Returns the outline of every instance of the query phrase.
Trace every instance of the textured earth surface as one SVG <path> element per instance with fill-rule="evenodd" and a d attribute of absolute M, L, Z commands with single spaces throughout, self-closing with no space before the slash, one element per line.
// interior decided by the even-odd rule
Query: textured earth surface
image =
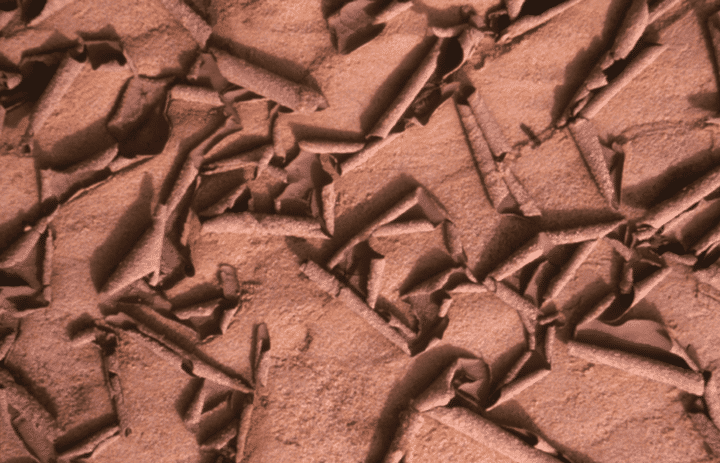
<path fill-rule="evenodd" d="M 616 209 L 602 195 L 568 128 L 555 124 L 596 63 L 612 45 L 630 2 L 626 0 L 583 0 L 508 43 L 499 45 L 492 20 L 505 5 L 493 0 L 414 0 L 370 39 L 349 53 L 339 53 L 327 23 L 344 3 L 338 0 L 188 0 L 189 9 L 213 29 L 207 47 L 218 46 L 323 95 L 328 107 L 311 113 L 278 109 L 269 95 L 252 95 L 224 105 L 210 79 L 193 78 L 203 46 L 162 0 L 47 0 L 40 16 L 29 18 L 34 2 L 0 1 L 0 76 L 23 75 L 15 90 L 0 81 L 3 124 L 0 133 L 0 253 L 9 248 L 43 217 L 52 217 L 36 252 L 24 261 L 25 273 L 0 267 L 0 329 L 8 348 L 0 367 L 0 463 L 59 460 L 101 463 L 160 462 L 382 462 L 398 429 L 400 413 L 457 357 L 482 358 L 495 386 L 527 348 L 529 334 L 515 308 L 491 291 L 453 293 L 444 329 L 430 334 L 438 304 L 405 297 L 410 288 L 455 265 L 479 283 L 537 233 L 619 220 L 625 225 L 600 240 L 560 294 L 538 311 L 560 314 L 550 374 L 483 415 L 494 423 L 533 431 L 573 463 L 720 463 L 720 449 L 712 447 L 688 416 L 691 395 L 674 387 L 570 355 L 566 346 L 579 319 L 607 294 L 625 283 L 620 249 L 624 227 L 641 223 L 647 211 L 718 165 L 718 67 L 708 19 L 720 6 L 709 1 L 679 0 L 647 27 L 642 41 L 666 45 L 665 51 L 622 89 L 591 119 L 602 143 L 622 154 L 621 201 Z M 395 136 L 362 166 L 333 178 L 335 230 L 327 239 L 220 231 L 200 232 L 200 189 L 215 198 L 244 182 L 249 186 L 225 210 L 321 218 L 305 191 L 318 195 L 318 163 L 298 148 L 298 140 L 321 139 L 362 142 L 428 52 L 432 29 L 467 23 L 468 10 L 484 24 L 473 53 L 445 83 L 478 90 L 512 148 L 503 158 L 542 214 L 499 213 L 488 196 L 455 104 L 458 93 L 439 102 L 427 119 L 400 121 Z M 652 250 L 703 258 L 702 265 L 672 265 L 667 253 L 658 257 L 671 271 L 625 318 L 657 321 L 691 356 L 707 379 L 720 362 L 720 279 L 699 278 L 700 270 L 718 268 L 716 251 L 695 253 L 692 245 L 720 221 L 720 210 L 713 193 L 683 217 L 655 233 L 664 241 Z M 243 126 L 220 158 L 229 158 L 265 144 L 274 146 L 269 168 L 251 179 L 243 173 L 196 181 L 198 199 L 183 200 L 181 217 L 171 217 L 161 258 L 171 268 L 158 285 L 146 271 L 134 279 L 137 293 L 109 300 L 102 291 L 166 205 L 188 153 L 225 122 L 229 106 L 236 109 Z M 418 186 L 437 208 L 412 209 L 403 219 L 428 218 L 433 227 L 414 233 L 367 236 L 335 274 L 364 297 L 372 258 L 384 261 L 377 308 L 431 339 L 410 356 L 302 272 L 307 259 L 324 265 L 343 242 Z M 438 422 L 427 420 L 404 444 L 405 462 L 512 462 L 499 451 Z M 131 81 L 141 76 L 169 91 L 187 83 L 205 88 L 218 102 L 168 97 L 123 141 L 107 127 Z M 121 304 L 142 306 L 150 312 L 140 323 L 224 367 L 225 375 L 244 379 L 252 391 L 244 395 L 218 385 L 191 368 L 159 357 L 130 325 L 138 318 Z M 121 44 L 120 58 L 93 65 L 88 57 L 35 134 L 30 128 L 61 57 L 86 53 L 95 39 Z M 208 320 L 181 318 L 180 308 L 223 298 L 218 266 L 233 266 L 240 289 L 230 324 L 218 332 Z M 44 172 L 63 172 L 119 144 L 119 155 L 55 198 L 47 197 L 41 178 Z M 53 431 L 20 432 L 17 416 L 28 416 L 18 389 L 49 416 Z M 254 404 L 246 439 L 237 435 L 241 416 L 225 417 L 239 396 Z M 61 454 L 114 425 L 114 436 L 70 458 Z M 188 408 L 201 389 L 206 395 L 199 430 L 187 421 Z M 524 292 L 538 261 L 507 279 L 516 290 Z M 451 221 L 466 256 L 458 260 L 448 247 L 447 222 Z M 269 350 L 255 345 L 261 323 L 269 331 Z M 220 446 L 206 444 L 222 434 L 224 423 L 234 432 Z M 37 436 L 53 449 L 42 455 L 27 436 Z M 258 381 L 258 350 L 264 355 L 265 380 Z M 119 378 L 123 400 L 114 397 L 110 379 Z M 87 328 L 96 338 L 87 344 L 75 340 Z M 648 274 L 642 266 L 631 285 Z M 555 256 L 563 264 L 571 249 Z M 222 300 L 212 316 L 227 309 Z M 113 343 L 109 353 L 100 338 Z"/>

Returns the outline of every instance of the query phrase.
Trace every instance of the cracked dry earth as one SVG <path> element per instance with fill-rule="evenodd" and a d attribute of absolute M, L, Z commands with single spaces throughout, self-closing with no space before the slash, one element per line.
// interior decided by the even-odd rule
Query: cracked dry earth
<path fill-rule="evenodd" d="M 276 0 L 0 0 L 0 463 L 51 462 L 460 462 L 685 463 L 720 462 L 720 183 L 718 64 L 720 53 L 720 2 L 698 0 L 506 0 L 318 0 L 299 2 Z"/>

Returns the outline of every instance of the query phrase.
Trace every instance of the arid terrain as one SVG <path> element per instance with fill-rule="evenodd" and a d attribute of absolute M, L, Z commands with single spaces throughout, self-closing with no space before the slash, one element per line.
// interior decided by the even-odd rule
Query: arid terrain
<path fill-rule="evenodd" d="M 719 119 L 720 2 L 707 0 L 311 0 L 0 0 L 0 463 L 447 462 L 720 463 L 720 178 Z"/>

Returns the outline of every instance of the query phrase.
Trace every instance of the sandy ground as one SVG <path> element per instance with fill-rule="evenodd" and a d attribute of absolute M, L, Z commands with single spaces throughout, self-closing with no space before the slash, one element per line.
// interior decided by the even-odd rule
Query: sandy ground
<path fill-rule="evenodd" d="M 108 299 L 102 290 L 156 222 L 159 209 L 172 195 L 186 156 L 228 118 L 212 82 L 191 77 L 203 46 L 161 0 L 47 0 L 44 13 L 30 22 L 6 1 L 0 7 L 0 72 L 23 74 L 23 86 L 0 91 L 5 112 L 0 139 L 0 253 L 52 212 L 48 230 L 21 266 L 0 268 L 0 328 L 8 348 L 0 365 L 0 463 L 40 461 L 129 462 L 382 462 L 398 429 L 400 413 L 457 357 L 477 357 L 487 364 L 495 386 L 527 348 L 529 336 L 515 308 L 491 291 L 452 294 L 445 329 L 408 356 L 335 295 L 329 295 L 302 272 L 307 259 L 325 265 L 344 242 L 418 186 L 433 198 L 400 219 L 428 218 L 432 225 L 426 231 L 390 236 L 368 236 L 333 273 L 365 298 L 370 260 L 385 262 L 376 309 L 390 312 L 407 329 L 427 334 L 438 320 L 429 295 L 407 299 L 407 290 L 449 267 L 463 268 L 478 284 L 537 233 L 617 220 L 640 225 L 647 211 L 719 165 L 718 126 L 707 122 L 718 110 L 716 57 L 706 19 L 719 7 L 708 1 L 680 0 L 648 27 L 642 41 L 666 45 L 666 50 L 591 118 L 602 143 L 622 153 L 621 201 L 616 209 L 603 196 L 569 129 L 555 124 L 594 65 L 611 46 L 631 2 L 624 0 L 582 0 L 546 23 L 503 45 L 486 28 L 469 60 L 447 80 L 477 88 L 512 148 L 501 163 L 510 168 L 542 214 L 534 217 L 498 212 L 488 197 L 452 97 L 441 102 L 424 123 L 411 123 L 364 164 L 333 179 L 335 231 L 328 239 L 199 230 L 198 212 L 244 181 L 250 188 L 223 210 L 302 215 L 327 225 L 300 197 L 275 207 L 282 192 L 317 188 L 319 162 L 298 147 L 298 140 L 327 139 L 361 143 L 427 53 L 431 29 L 462 24 L 469 5 L 483 21 L 505 6 L 489 0 L 415 0 L 373 38 L 349 54 L 338 53 L 326 20 L 343 5 L 341 1 L 190 0 L 192 15 L 213 28 L 209 43 L 323 94 L 328 107 L 312 112 L 277 110 L 271 99 L 244 98 L 234 105 L 243 124 L 219 160 L 270 143 L 271 167 L 257 176 L 237 172 L 195 182 L 161 236 L 162 260 L 170 267 L 162 282 L 152 282 L 152 266 L 134 277 L 136 292 Z M 688 417 L 689 392 L 568 354 L 567 344 L 580 317 L 622 283 L 621 231 L 601 238 L 560 294 L 538 311 L 560 314 L 550 374 L 504 403 L 481 414 L 494 423 L 537 433 L 572 463 L 720 462 L 720 449 L 712 447 Z M 720 281 L 698 278 L 699 266 L 673 264 L 664 256 L 670 274 L 626 314 L 625 319 L 655 320 L 692 355 L 706 381 L 720 358 Z M 512 462 L 500 450 L 427 417 L 401 449 L 406 462 Z M 160 90 L 188 84 L 203 86 L 214 99 L 192 101 L 164 96 L 154 112 L 121 141 L 108 125 L 132 79 L 145 78 Z M 30 130 L 58 62 L 95 40 L 120 42 L 124 58 L 95 66 L 85 60 L 36 133 Z M 161 337 L 217 366 L 250 389 L 242 393 L 207 379 L 187 363 L 162 360 L 118 312 L 127 313 Z M 708 209 L 658 231 L 664 252 L 707 258 L 691 248 L 720 218 L 714 196 L 705 195 Z M 42 172 L 63 172 L 119 144 L 121 165 L 105 163 L 52 199 L 42 190 Z M 239 302 L 223 295 L 217 268 L 225 263 L 237 273 Z M 213 320 L 180 318 L 178 309 L 215 300 Z M 232 302 L 237 309 L 224 332 L 207 329 Z M 462 259 L 448 250 L 447 217 L 465 251 Z M 525 287 L 535 263 L 506 279 L 516 291 Z M 70 458 L 63 453 L 109 428 L 109 435 Z M 186 419 L 198 390 L 205 394 L 198 425 Z M 254 346 L 259 323 L 269 332 L 269 351 Z M 237 436 L 248 402 L 254 405 L 246 437 Z M 573 246 L 557 252 L 555 268 L 567 261 Z M 32 56 L 54 56 L 48 64 L 26 65 Z M 18 415 L 35 424 L 33 430 L 21 432 Z M 267 378 L 259 381 L 258 351 Z M 91 342 L 75 341 L 87 327 Z M 636 281 L 650 268 L 637 265 Z"/>

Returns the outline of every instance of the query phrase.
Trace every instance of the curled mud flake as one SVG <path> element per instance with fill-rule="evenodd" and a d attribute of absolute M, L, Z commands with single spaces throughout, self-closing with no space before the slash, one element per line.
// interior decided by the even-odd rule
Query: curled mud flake
<path fill-rule="evenodd" d="M 444 289 L 453 278 L 456 282 L 459 275 L 465 281 L 469 280 L 475 284 L 474 277 L 464 266 L 455 266 L 439 272 L 420 282 L 414 286 L 402 292 L 400 296 L 406 296 L 422 294 L 431 294 Z"/>
<path fill-rule="evenodd" d="M 720 369 L 715 368 L 710 374 L 710 377 L 705 386 L 703 397 L 708 410 L 708 414 L 719 430 L 720 428 Z"/>
<path fill-rule="evenodd" d="M 59 451 L 58 457 L 63 460 L 70 460 L 85 455 L 90 455 L 102 444 L 111 439 L 115 439 L 120 437 L 120 428 L 115 424 L 101 429 L 86 437 L 82 440 L 71 447 L 60 452 Z"/>
<path fill-rule="evenodd" d="M 499 162 L 498 170 L 502 173 L 503 177 L 523 216 L 528 217 L 540 217 L 542 212 L 528 192 L 509 166 Z"/>
<path fill-rule="evenodd" d="M 422 233 L 434 231 L 436 227 L 432 222 L 425 219 L 420 219 L 416 220 L 412 220 L 400 222 L 394 222 L 381 226 L 371 234 L 375 237 L 385 237 L 402 235 L 416 233 Z"/>
<path fill-rule="evenodd" d="M 304 274 L 330 295 L 336 297 L 340 300 L 350 309 L 387 339 L 409 355 L 411 355 L 407 340 L 377 313 L 371 308 L 350 288 L 345 286 L 331 274 L 316 264 L 311 261 L 307 261 L 301 268 Z"/>
<path fill-rule="evenodd" d="M 179 100 L 214 107 L 221 107 L 225 105 L 217 92 L 211 89 L 197 86 L 183 85 L 174 85 L 170 91 L 170 100 Z"/>
<path fill-rule="evenodd" d="M 547 260 L 543 260 L 533 272 L 531 277 L 524 291 L 524 296 L 532 301 L 535 305 L 540 306 L 544 299 L 544 296 L 550 282 L 552 275 L 556 273 L 557 269 L 556 265 Z"/>
<path fill-rule="evenodd" d="M 508 153 L 513 150 L 494 116 L 487 107 L 478 89 L 468 97 L 468 103 L 472 109 L 472 111 L 492 153 L 495 159 L 501 159 Z"/>
<path fill-rule="evenodd" d="M 147 121 L 155 107 L 165 101 L 166 90 L 171 79 L 153 79 L 140 76 L 136 76 L 129 79 L 126 86 L 106 124 L 108 132 L 117 140 L 121 142 L 128 139 Z"/>
<path fill-rule="evenodd" d="M 370 264 L 370 268 L 367 285 L 367 302 L 368 306 L 374 309 L 384 281 L 384 272 L 386 263 L 384 257 L 372 258 Z"/>
<path fill-rule="evenodd" d="M 514 435 L 481 416 L 466 409 L 458 407 L 453 408 L 439 407 L 422 413 L 425 417 L 433 419 L 453 429 L 475 441 L 490 448 L 514 461 L 530 463 L 558 463 L 562 461 L 549 454 L 529 445 Z"/>
<path fill-rule="evenodd" d="M 69 90 L 86 65 L 86 63 L 77 61 L 70 56 L 66 56 L 56 71 L 53 77 L 37 103 L 34 111 L 31 115 L 27 130 L 26 137 L 29 138 L 39 133 L 47 120 L 57 108 L 62 99 Z"/>
<path fill-rule="evenodd" d="M 406 451 L 410 444 L 421 428 L 424 423 L 423 414 L 412 409 L 408 409 L 400 413 L 400 424 L 396 430 L 395 435 L 385 456 L 381 463 L 401 463 L 404 459 L 406 455 Z"/>
<path fill-rule="evenodd" d="M 519 15 L 521 11 L 522 7 L 526 0 L 505 0 L 504 2 L 510 19 L 514 21 Z"/>
<path fill-rule="evenodd" d="M 301 112 L 311 112 L 328 107 L 327 100 L 319 93 L 306 86 L 296 83 L 219 49 L 214 48 L 210 50 L 217 61 L 220 71 L 226 79 L 235 84 L 254 92 L 293 110 Z"/>
<path fill-rule="evenodd" d="M 678 193 L 672 197 L 658 204 L 648 211 L 646 215 L 641 219 L 641 223 L 656 229 L 661 227 L 686 210 L 720 187 L 720 166 L 717 166 L 699 179 L 684 188 Z"/>
<path fill-rule="evenodd" d="M 136 281 L 152 274 L 152 280 L 159 280 L 162 261 L 162 255 L 165 238 L 165 230 L 169 213 L 165 206 L 160 206 L 154 215 L 152 223 L 148 230 L 144 233 L 130 252 L 119 264 L 104 286 L 101 292 L 103 298 L 108 299 L 123 290 Z"/>
<path fill-rule="evenodd" d="M 313 153 L 321 154 L 322 153 L 334 154 L 339 153 L 356 153 L 365 147 L 366 143 L 364 142 L 334 140 L 322 139 L 307 139 L 298 141 L 299 149 Z"/>
<path fill-rule="evenodd" d="M 597 132 L 592 122 L 583 119 L 579 119 L 569 125 L 570 133 L 578 148 L 601 194 L 613 208 L 618 208 L 618 193 L 615 189 L 614 184 L 606 158 L 598 137 Z"/>
<path fill-rule="evenodd" d="M 107 149 L 99 152 L 88 158 L 63 170 L 45 169 L 40 170 L 41 198 L 42 202 L 55 198 L 61 201 L 70 193 L 74 192 L 78 187 L 86 185 L 103 170 L 108 167 L 118 154 L 118 145 L 116 144 Z"/>
<path fill-rule="evenodd" d="M 342 285 L 338 279 L 315 263 L 311 261 L 308 261 L 301 265 L 301 271 L 312 281 L 316 284 L 324 291 L 333 297 L 337 297 L 339 295 Z"/>
<path fill-rule="evenodd" d="M 414 3 L 410 0 L 392 0 L 374 16 L 374 23 L 379 24 L 388 22 L 405 11 L 413 7 Z"/>
<path fill-rule="evenodd" d="M 340 163 L 341 174 L 346 174 L 364 164 L 382 149 L 396 139 L 401 133 L 392 133 L 383 138 L 370 141 L 363 148 Z"/>
<path fill-rule="evenodd" d="M 327 266 L 332 269 L 340 263 L 351 249 L 361 242 L 366 240 L 376 230 L 382 226 L 395 220 L 414 206 L 418 204 L 420 194 L 422 193 L 422 188 L 418 188 L 404 197 L 396 204 L 360 230 L 337 250 L 330 259 Z"/>
<path fill-rule="evenodd" d="M 467 401 L 474 407 L 485 401 L 487 393 L 489 392 L 490 374 L 488 366 L 482 359 L 460 358 L 443 371 L 443 372 L 428 388 L 413 401 L 413 407 L 419 411 L 423 412 L 438 407 L 447 406 L 454 398 L 459 397 Z"/>
<path fill-rule="evenodd" d="M 53 443 L 49 440 L 48 436 L 43 435 L 39 429 L 25 416 L 20 412 L 10 408 L 10 415 L 15 415 L 12 419 L 12 426 L 30 452 L 42 463 L 51 463 L 55 461 L 56 455 L 55 449 Z"/>
<path fill-rule="evenodd" d="M 202 450 L 216 450 L 218 451 L 228 446 L 231 440 L 237 436 L 238 430 L 238 424 L 236 420 L 232 420 L 228 425 L 221 429 L 201 443 L 200 448 Z"/>
<path fill-rule="evenodd" d="M 466 263 L 467 258 L 462 241 L 461 234 L 458 226 L 453 222 L 449 220 L 445 220 L 442 224 L 443 228 L 443 235 L 444 243 L 448 252 L 452 257 L 454 261 L 461 263 Z"/>
<path fill-rule="evenodd" d="M 167 362 L 194 376 L 206 379 L 223 386 L 245 393 L 251 393 L 252 389 L 248 386 L 244 380 L 238 378 L 232 377 L 220 369 L 210 364 L 196 355 L 186 351 L 169 340 L 165 336 L 152 333 L 141 326 L 137 328 L 143 332 L 123 330 L 124 333 L 136 342 L 154 353 Z"/>
<path fill-rule="evenodd" d="M 594 241 L 604 237 L 620 226 L 624 220 L 615 221 L 593 225 L 554 231 L 546 231 L 545 234 L 550 241 L 555 245 L 575 244 L 590 241 Z"/>
<path fill-rule="evenodd" d="M 521 16 L 507 27 L 498 38 L 498 43 L 505 44 L 522 35 L 538 27 L 584 0 L 568 0 L 547 10 L 539 15 L 535 15 Z"/>
<path fill-rule="evenodd" d="M 626 59 L 641 37 L 644 33 L 650 18 L 647 0 L 633 0 L 616 35 L 615 40 L 602 65 L 603 69 L 607 69 L 614 61 Z"/>
<path fill-rule="evenodd" d="M 543 232 L 532 239 L 509 257 L 497 268 L 491 272 L 489 276 L 499 281 L 505 279 L 527 265 L 541 257 L 547 250 L 548 242 Z"/>
<path fill-rule="evenodd" d="M 235 462 L 239 463 L 243 461 L 245 456 L 245 450 L 247 439 L 252 423 L 252 418 L 254 410 L 254 403 L 247 403 L 242 411 L 238 422 L 236 452 Z"/>
<path fill-rule="evenodd" d="M 501 173 L 498 170 L 494 161 L 489 147 L 482 133 L 470 106 L 456 103 L 456 108 L 478 171 L 490 201 L 494 208 L 499 212 L 504 213 L 514 208 L 516 204 Z"/>
<path fill-rule="evenodd" d="M 702 395 L 705 389 L 703 376 L 698 372 L 684 369 L 662 362 L 622 351 L 581 343 L 571 340 L 568 345 L 570 355 L 581 358 L 589 362 L 601 364 L 622 370 L 628 373 L 642 377 L 678 388 L 695 395 Z"/>
<path fill-rule="evenodd" d="M 496 407 L 510 400 L 543 379 L 550 373 L 550 369 L 541 368 L 520 378 L 518 378 L 507 384 L 501 387 L 497 394 L 497 399 L 488 405 L 487 410 L 491 410 Z"/>
<path fill-rule="evenodd" d="M 578 118 L 590 119 L 594 118 L 597 114 L 606 104 L 635 78 L 640 74 L 658 58 L 667 48 L 665 45 L 650 45 L 642 50 L 625 68 L 618 76 L 592 96 L 586 105 L 578 114 Z"/>
<path fill-rule="evenodd" d="M 224 233 L 280 236 L 292 236 L 304 238 L 325 239 L 329 238 L 322 230 L 321 222 L 310 218 L 291 216 L 244 213 L 226 213 L 207 221 L 202 226 L 201 233 Z"/>
<path fill-rule="evenodd" d="M 536 338 L 535 334 L 537 327 L 537 321 L 539 314 L 539 309 L 509 286 L 503 282 L 496 282 L 494 291 L 496 296 L 511 307 L 516 310 L 526 330 L 528 346 L 529 350 L 534 350 L 536 347 Z M 490 278 L 485 280 L 492 280 Z"/>
<path fill-rule="evenodd" d="M 259 379 L 260 375 L 259 372 L 261 363 L 269 350 L 271 346 L 269 333 L 265 322 L 255 325 L 253 339 L 253 351 L 251 355 L 251 359 L 253 367 L 253 379 L 256 389 L 260 383 Z"/>
<path fill-rule="evenodd" d="M 328 26 L 332 40 L 335 46 L 340 53 L 346 54 L 351 52 L 373 39 L 378 34 L 382 31 L 383 27 L 381 23 L 376 23 L 376 20 L 368 10 L 372 9 L 374 0 L 354 0 L 344 5 L 343 7 L 327 19 Z"/>
<path fill-rule="evenodd" d="M 162 4 L 178 23 L 180 23 L 190 34 L 200 47 L 201 49 L 205 48 L 208 40 L 212 32 L 212 28 L 182 0 L 161 0 Z"/>
<path fill-rule="evenodd" d="M 386 138 L 415 99 L 425 85 L 435 72 L 438 65 L 438 60 L 440 56 L 441 46 L 444 39 L 438 39 L 433 47 L 428 53 L 400 92 L 390 104 L 388 108 L 376 123 L 367 136 L 372 137 Z"/>
<path fill-rule="evenodd" d="M 556 299 L 568 283 L 574 278 L 577 271 L 597 246 L 598 240 L 581 243 L 573 253 L 570 259 L 562 268 L 550 283 L 547 292 L 547 299 L 552 300 Z"/>
<path fill-rule="evenodd" d="M 331 237 L 334 233 L 335 229 L 335 209 L 337 198 L 337 193 L 335 187 L 335 183 L 332 182 L 322 187 L 321 192 L 322 212 L 322 216 L 326 231 Z"/>

